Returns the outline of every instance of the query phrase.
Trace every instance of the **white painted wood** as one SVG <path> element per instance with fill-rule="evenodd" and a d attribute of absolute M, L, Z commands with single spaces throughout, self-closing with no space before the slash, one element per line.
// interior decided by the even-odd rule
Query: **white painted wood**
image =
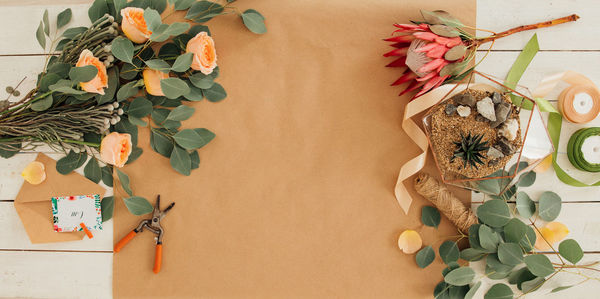
<path fill-rule="evenodd" d="M 22 252 L 14 251 L 0 251 L 0 297 L 9 298 L 112 298 L 112 253 L 55 252 L 36 252 L 28 251 Z"/>
<path fill-rule="evenodd" d="M 0 98 L 5 99 L 8 95 L 5 89 L 6 86 L 10 86 L 15 87 L 24 77 L 25 79 L 17 89 L 21 92 L 21 97 L 11 97 L 10 101 L 15 101 L 19 100 L 28 92 L 36 86 L 37 78 L 38 74 L 43 71 L 45 57 L 41 56 L 19 56 L 15 57 L 7 56 L 0 56 L 0 84 L 2 85 L 0 88 Z"/>
<path fill-rule="evenodd" d="M 595 38 L 600 24 L 599 14 L 600 10 L 600 1 L 590 0 L 538 0 L 534 1 L 512 0 L 478 0 L 477 11 L 477 27 L 484 29 L 500 32 L 517 26 L 546 21 L 576 13 L 581 17 L 577 22 L 558 25 L 553 27 L 524 32 L 497 40 L 494 46 L 495 50 L 521 50 L 535 31 L 538 35 L 541 50 L 600 50 L 600 39 Z M 560 67 L 561 63 L 553 63 L 555 67 Z M 481 31 L 478 35 L 483 36 L 488 35 Z"/>

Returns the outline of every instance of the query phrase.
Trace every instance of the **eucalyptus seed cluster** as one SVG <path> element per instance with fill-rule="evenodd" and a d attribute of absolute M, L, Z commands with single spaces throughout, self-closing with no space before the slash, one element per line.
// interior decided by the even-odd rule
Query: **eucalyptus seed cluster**
<path fill-rule="evenodd" d="M 83 50 L 88 49 L 108 67 L 114 62 L 114 58 L 111 53 L 111 43 L 113 39 L 119 35 L 118 31 L 119 25 L 115 21 L 114 17 L 108 14 L 106 14 L 97 20 L 85 31 L 77 35 L 64 45 L 61 53 L 58 59 L 59 61 L 71 64 L 76 64 L 80 54 Z"/>

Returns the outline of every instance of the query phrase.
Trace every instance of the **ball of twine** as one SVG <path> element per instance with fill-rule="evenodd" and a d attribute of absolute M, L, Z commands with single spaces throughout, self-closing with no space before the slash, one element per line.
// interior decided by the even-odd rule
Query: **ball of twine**
<path fill-rule="evenodd" d="M 468 232 L 470 226 L 479 222 L 472 210 L 468 208 L 442 184 L 439 183 L 436 179 L 429 175 L 424 173 L 419 173 L 416 177 L 414 187 L 418 193 L 433 203 L 451 222 L 455 224 L 460 231 L 464 233 Z"/>

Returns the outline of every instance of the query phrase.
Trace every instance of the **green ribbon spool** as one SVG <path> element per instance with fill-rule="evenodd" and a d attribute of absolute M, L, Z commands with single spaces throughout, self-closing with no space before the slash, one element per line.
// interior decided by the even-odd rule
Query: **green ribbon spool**
<path fill-rule="evenodd" d="M 588 162 L 585 158 L 582 149 L 585 140 L 590 137 L 595 136 L 600 136 L 600 127 L 593 127 L 577 130 L 570 138 L 567 147 L 567 152 L 569 160 L 574 167 L 581 170 L 589 172 L 600 172 L 600 164 Z"/>

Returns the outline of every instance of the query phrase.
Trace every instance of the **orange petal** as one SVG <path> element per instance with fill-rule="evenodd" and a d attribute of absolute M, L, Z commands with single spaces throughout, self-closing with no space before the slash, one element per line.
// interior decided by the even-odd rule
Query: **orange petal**
<path fill-rule="evenodd" d="M 411 230 L 405 230 L 399 237 L 398 242 L 398 246 L 403 252 L 407 254 L 411 254 L 417 252 L 422 246 L 422 240 L 420 236 L 417 231 Z"/>
<path fill-rule="evenodd" d="M 539 250 L 550 250 L 551 246 L 547 243 L 549 243 L 554 246 L 554 244 L 564 239 L 568 235 L 569 231 L 567 227 L 563 224 L 559 222 L 551 222 L 540 228 L 541 236 L 536 229 L 536 234 L 537 238 L 536 241 L 535 248 Z"/>
<path fill-rule="evenodd" d="M 541 173 L 546 171 L 549 170 L 552 164 L 552 156 L 550 155 L 540 162 L 534 169 L 535 172 L 537 173 Z"/>
<path fill-rule="evenodd" d="M 41 162 L 37 161 L 33 161 L 27 165 L 21 174 L 24 179 L 31 184 L 36 185 L 41 183 L 46 179 L 45 166 Z"/>

